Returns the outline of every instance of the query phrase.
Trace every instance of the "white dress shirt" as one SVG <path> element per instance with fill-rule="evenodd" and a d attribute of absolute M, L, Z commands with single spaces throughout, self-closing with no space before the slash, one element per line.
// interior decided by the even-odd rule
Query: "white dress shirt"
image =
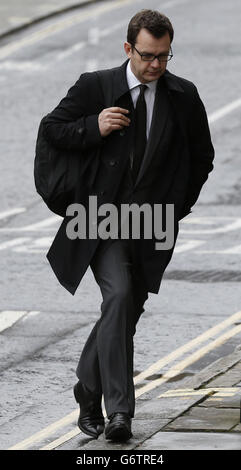
<path fill-rule="evenodd" d="M 153 81 L 145 84 L 148 88 L 146 90 L 144 95 L 146 103 L 147 111 L 147 117 L 146 128 L 147 138 L 148 140 L 151 125 L 153 110 L 155 98 L 156 88 L 158 80 Z M 126 70 L 127 82 L 129 87 L 133 102 L 135 108 L 139 94 L 140 90 L 139 85 L 142 84 L 134 74 L 131 69 L 130 64 L 129 60 Z"/>

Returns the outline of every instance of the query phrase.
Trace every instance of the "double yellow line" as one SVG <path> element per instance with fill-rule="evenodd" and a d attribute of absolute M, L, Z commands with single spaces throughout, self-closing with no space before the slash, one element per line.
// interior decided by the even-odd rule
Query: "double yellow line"
<path fill-rule="evenodd" d="M 183 345 L 153 364 L 134 378 L 134 383 L 136 384 L 144 380 L 149 376 L 160 371 L 163 367 L 179 358 L 192 349 L 194 349 L 202 343 L 208 340 L 235 323 L 240 321 L 241 317 L 241 310 L 230 317 Z M 204 346 L 192 353 L 182 360 L 176 363 L 159 379 L 154 380 L 138 389 L 135 394 L 136 398 L 166 382 L 177 375 L 187 367 L 197 361 L 210 351 L 218 347 L 234 336 L 241 332 L 241 324 L 238 324 Z M 26 449 L 46 439 L 60 429 L 74 422 L 78 418 L 79 410 L 76 410 L 50 425 L 26 439 L 9 448 L 8 450 L 21 450 Z M 38 450 L 49 450 L 53 449 L 74 437 L 80 433 L 79 427 L 75 427 L 74 429 L 58 438 Z M 106 411 L 104 415 L 106 418 Z"/>

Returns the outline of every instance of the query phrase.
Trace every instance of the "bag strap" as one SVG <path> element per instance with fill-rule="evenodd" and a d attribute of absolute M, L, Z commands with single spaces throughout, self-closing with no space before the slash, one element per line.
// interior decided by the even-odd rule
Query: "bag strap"
<path fill-rule="evenodd" d="M 112 99 L 113 101 L 113 74 L 111 70 L 112 69 L 107 69 L 105 70 L 95 71 L 98 76 L 100 81 L 103 94 L 104 95 L 105 103 L 106 108 L 113 106 Z"/>

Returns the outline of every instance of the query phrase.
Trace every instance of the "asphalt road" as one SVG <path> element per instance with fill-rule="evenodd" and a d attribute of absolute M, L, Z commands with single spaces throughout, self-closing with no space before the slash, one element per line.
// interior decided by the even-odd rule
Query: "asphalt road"
<path fill-rule="evenodd" d="M 50 213 L 35 191 L 33 175 L 34 148 L 40 118 L 56 106 L 82 72 L 117 66 L 126 60 L 123 48 L 128 20 L 139 9 L 147 7 L 146 2 L 134 0 L 130 2 L 105 2 L 82 9 L 77 13 L 70 13 L 31 28 L 0 44 L 1 163 L 0 180 L 1 201 L 0 216 L 1 286 L 0 309 L 0 378 L 1 384 L 0 449 L 6 449 L 76 409 L 71 387 L 76 382 L 75 371 L 80 353 L 89 333 L 100 314 L 101 295 L 89 269 L 74 296 L 65 291 L 54 276 L 45 256 L 62 219 Z M 175 253 L 167 270 L 158 295 L 150 294 L 145 312 L 140 319 L 135 337 L 135 376 L 157 361 L 241 309 L 240 270 L 241 247 L 240 236 L 241 225 L 240 154 L 241 85 L 239 80 L 241 65 L 239 21 L 241 6 L 237 0 L 174 1 L 162 2 L 154 0 L 148 2 L 148 8 L 159 9 L 169 16 L 175 29 L 173 47 L 174 57 L 168 66 L 169 70 L 194 82 L 204 102 L 210 121 L 211 132 L 216 154 L 215 167 L 192 213 L 182 222 Z M 158 389 L 159 394 L 186 376 L 192 375 L 217 358 L 232 351 L 240 343 L 240 333 L 194 362 Z M 157 374 L 146 379 L 144 383 L 159 377 L 169 367 L 165 366 Z M 139 399 L 147 399 L 157 392 L 152 390 Z M 215 114 L 221 110 L 223 115 Z"/>

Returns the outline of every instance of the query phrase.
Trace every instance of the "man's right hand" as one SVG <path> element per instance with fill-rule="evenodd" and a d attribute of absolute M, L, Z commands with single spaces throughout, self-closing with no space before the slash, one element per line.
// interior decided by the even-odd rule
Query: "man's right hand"
<path fill-rule="evenodd" d="M 130 122 L 130 119 L 125 115 L 129 113 L 128 109 L 124 109 L 119 107 L 112 107 L 104 109 L 100 114 L 99 113 L 98 122 L 101 136 L 104 137 L 108 136 L 113 130 L 123 129 L 123 127 L 128 126 L 129 126 Z"/>

